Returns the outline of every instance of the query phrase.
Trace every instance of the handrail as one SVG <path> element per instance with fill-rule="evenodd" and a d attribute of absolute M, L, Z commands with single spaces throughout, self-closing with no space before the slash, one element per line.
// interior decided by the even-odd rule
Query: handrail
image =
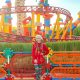
<path fill-rule="evenodd" d="M 80 53 L 80 51 L 54 51 L 52 52 L 53 54 L 58 53 Z M 31 54 L 31 52 L 13 52 L 13 54 Z M 0 54 L 4 54 L 4 52 L 0 52 Z"/>
<path fill-rule="evenodd" d="M 53 53 L 80 53 L 80 51 L 53 51 Z"/>

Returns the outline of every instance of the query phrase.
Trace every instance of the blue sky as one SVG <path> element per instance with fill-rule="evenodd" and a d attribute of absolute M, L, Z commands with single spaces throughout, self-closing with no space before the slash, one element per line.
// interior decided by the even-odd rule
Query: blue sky
<path fill-rule="evenodd" d="M 54 6 L 58 6 L 58 7 L 61 7 L 66 9 L 70 11 L 73 18 L 75 20 L 77 19 L 77 14 L 80 11 L 80 0 L 55 0 L 55 1 L 54 0 L 49 0 L 49 3 Z M 56 1 L 56 2 L 55 2 Z"/>
<path fill-rule="evenodd" d="M 80 0 L 49 0 L 49 4 L 52 6 L 54 6 L 64 8 L 70 11 L 71 14 L 73 18 L 73 20 L 74 22 L 77 18 L 77 14 L 80 10 Z M 26 0 L 25 5 L 37 5 L 39 3 L 37 2 L 36 1 L 36 0 Z M 0 9 L 4 4 L 5 6 L 5 1 L 7 0 L 0 0 Z M 11 15 L 14 17 L 12 23 L 13 21 L 13 25 L 16 25 L 17 21 L 15 21 L 16 17 L 16 15 Z M 15 0 L 11 0 L 12 4 L 12 6 L 16 6 L 13 4 L 15 4 Z M 38 1 L 40 0 L 37 0 Z"/>

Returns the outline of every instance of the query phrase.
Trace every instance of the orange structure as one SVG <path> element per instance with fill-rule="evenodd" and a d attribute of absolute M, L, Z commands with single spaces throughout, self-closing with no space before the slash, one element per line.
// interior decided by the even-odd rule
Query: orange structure
<path fill-rule="evenodd" d="M 76 53 L 67 53 L 67 51 L 64 55 L 64 53 L 60 53 L 54 54 L 55 55 L 51 57 L 50 60 L 55 64 L 61 64 L 59 65 L 63 64 L 75 64 L 73 65 L 78 64 L 80 64 L 80 54 L 75 52 Z M 75 63 L 73 63 L 73 62 L 74 62 Z"/>
<path fill-rule="evenodd" d="M 30 20 L 31 22 L 31 17 L 27 17 L 27 18 L 23 20 L 24 32 L 24 36 L 31 36 L 28 34 L 30 34 L 29 30 Z"/>
<path fill-rule="evenodd" d="M 0 78 L 2 78 L 6 76 L 7 72 L 2 68 L 0 68 Z"/>
<path fill-rule="evenodd" d="M 74 79 L 80 77 L 80 68 L 74 67 L 69 68 L 71 67 L 58 67 L 60 68 L 57 67 L 55 68 L 51 71 L 51 73 L 54 77 L 61 78 L 61 79 L 64 78 L 70 78 L 70 77 Z"/>

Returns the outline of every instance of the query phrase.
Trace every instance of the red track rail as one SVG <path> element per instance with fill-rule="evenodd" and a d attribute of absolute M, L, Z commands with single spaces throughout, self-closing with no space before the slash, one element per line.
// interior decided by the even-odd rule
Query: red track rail
<path fill-rule="evenodd" d="M 12 34 L 0 32 L 0 40 L 1 38 L 0 42 L 32 42 L 32 41 L 34 37 L 23 36 L 19 35 Z M 62 41 L 66 40 L 67 41 L 72 40 L 70 41 L 75 40 L 80 40 L 80 35 L 79 37 L 73 36 L 72 35 L 72 39 L 67 39 L 69 38 L 65 39 L 50 39 L 50 41 L 60 41 L 58 40 Z M 44 40 L 45 41 L 47 41 L 45 37 Z"/>
<path fill-rule="evenodd" d="M 53 13 L 57 13 L 64 14 L 68 19 L 69 21 L 71 18 L 71 13 L 67 10 L 63 8 L 51 6 L 47 7 L 42 7 L 42 8 L 38 6 L 20 6 L 16 7 L 11 7 L 11 12 L 9 9 L 5 8 L 0 9 L 0 15 L 3 14 L 7 14 L 20 13 L 26 13 L 33 12 L 46 13 L 46 12 Z"/>

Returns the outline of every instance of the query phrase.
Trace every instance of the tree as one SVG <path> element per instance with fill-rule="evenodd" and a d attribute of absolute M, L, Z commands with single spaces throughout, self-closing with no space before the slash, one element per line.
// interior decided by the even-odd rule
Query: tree
<path fill-rule="evenodd" d="M 78 26 L 78 27 L 74 29 L 73 34 L 73 35 L 78 36 L 80 36 L 80 26 Z"/>

